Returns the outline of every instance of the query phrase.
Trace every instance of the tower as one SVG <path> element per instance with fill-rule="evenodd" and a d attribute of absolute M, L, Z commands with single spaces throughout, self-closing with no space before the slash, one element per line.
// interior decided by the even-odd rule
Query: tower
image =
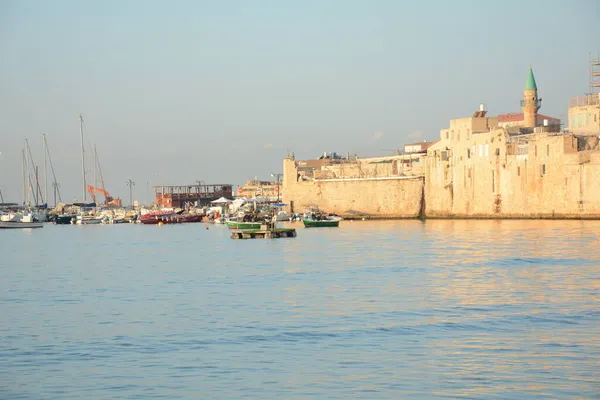
<path fill-rule="evenodd" d="M 537 113 L 541 106 L 541 99 L 538 98 L 537 88 L 532 68 L 530 67 L 523 95 L 523 99 L 521 101 L 521 109 L 523 110 L 524 118 L 524 128 L 531 128 L 536 127 Z"/>

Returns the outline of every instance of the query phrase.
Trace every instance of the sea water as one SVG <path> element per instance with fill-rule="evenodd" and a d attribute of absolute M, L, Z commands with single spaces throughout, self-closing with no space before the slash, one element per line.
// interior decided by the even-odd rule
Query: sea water
<path fill-rule="evenodd" d="M 42 229 L 0 231 L 0 399 L 400 399 L 473 398 L 478 399 L 599 398 L 600 387 L 600 221 L 427 221 L 343 221 L 338 228 L 304 228 L 297 222 L 298 237 L 285 239 L 231 240 L 225 226 L 198 224 L 154 226 L 134 225 L 46 226 Z"/>

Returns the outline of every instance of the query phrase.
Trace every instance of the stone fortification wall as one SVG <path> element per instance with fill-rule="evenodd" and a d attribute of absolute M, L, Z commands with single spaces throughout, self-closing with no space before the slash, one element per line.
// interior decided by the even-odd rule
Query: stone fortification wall
<path fill-rule="evenodd" d="M 389 176 L 370 178 L 356 178 L 302 179 L 295 160 L 288 158 L 284 160 L 283 201 L 291 207 L 294 212 L 303 212 L 307 207 L 316 206 L 326 212 L 338 214 L 347 218 L 415 218 L 419 216 L 423 189 L 423 177 L 415 177 Z"/>
<path fill-rule="evenodd" d="M 426 163 L 425 182 L 426 217 L 457 218 L 600 218 L 600 154 L 596 143 L 569 135 L 541 133 L 511 138 L 504 129 L 491 127 L 487 132 L 468 133 L 469 119 L 464 119 L 462 129 L 454 124 L 454 141 L 447 131 L 442 131 L 442 141 L 429 151 Z M 578 151 L 582 147 L 590 150 Z"/>
<path fill-rule="evenodd" d="M 294 210 L 302 212 L 308 205 L 314 204 L 327 211 L 346 216 L 364 216 L 374 218 L 412 218 L 422 214 L 428 218 L 579 218 L 600 219 L 600 140 L 598 135 L 577 135 L 552 132 L 546 126 L 532 129 L 533 133 L 523 134 L 500 127 L 496 118 L 470 117 L 451 121 L 449 128 L 441 131 L 439 141 L 428 149 L 427 156 L 409 166 L 399 158 L 364 159 L 359 162 L 315 165 L 306 169 L 310 162 L 285 159 L 284 164 L 283 196 L 285 203 L 294 203 Z"/>

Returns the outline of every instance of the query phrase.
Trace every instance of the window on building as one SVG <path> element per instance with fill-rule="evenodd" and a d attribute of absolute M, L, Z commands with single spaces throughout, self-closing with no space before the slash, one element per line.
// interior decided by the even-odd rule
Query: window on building
<path fill-rule="evenodd" d="M 485 156 L 488 157 L 489 155 L 489 146 L 487 143 L 485 146 Z"/>
<path fill-rule="evenodd" d="M 469 149 L 467 149 L 467 158 L 469 158 L 470 160 L 471 156 L 471 150 Z"/>
<path fill-rule="evenodd" d="M 449 132 L 446 132 L 446 139 L 449 139 Z"/>
<path fill-rule="evenodd" d="M 546 167 L 544 163 L 542 166 L 542 175 L 545 175 L 546 173 Z"/>
<path fill-rule="evenodd" d="M 534 154 L 536 158 L 537 156 L 537 145 L 535 145 L 534 150 Z"/>
<path fill-rule="evenodd" d="M 495 174 L 493 170 L 492 173 L 492 192 L 495 192 Z"/>
<path fill-rule="evenodd" d="M 496 148 L 495 150 L 495 154 L 496 156 L 500 156 L 500 148 Z"/>
<path fill-rule="evenodd" d="M 480 143 L 479 148 L 479 155 L 480 157 L 483 156 L 483 147 Z"/>
<path fill-rule="evenodd" d="M 546 148 L 547 152 L 547 156 L 549 156 L 549 145 L 547 145 L 547 150 Z"/>
<path fill-rule="evenodd" d="M 520 171 L 521 173 L 520 167 L 517 167 L 517 176 L 520 176 Z"/>
<path fill-rule="evenodd" d="M 460 132 L 461 131 L 457 132 L 457 140 L 460 141 Z"/>

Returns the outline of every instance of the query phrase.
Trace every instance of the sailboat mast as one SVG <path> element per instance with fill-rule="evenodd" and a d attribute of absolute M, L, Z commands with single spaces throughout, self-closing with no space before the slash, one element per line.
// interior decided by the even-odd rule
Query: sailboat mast
<path fill-rule="evenodd" d="M 96 146 L 95 144 L 93 149 L 94 151 L 94 187 L 95 187 L 99 186 L 97 184 L 97 155 Z"/>
<path fill-rule="evenodd" d="M 53 178 L 53 181 L 52 185 L 54 190 L 54 203 L 55 207 L 57 203 L 56 201 L 58 193 L 58 198 L 62 203 L 61 193 L 60 195 L 59 185 L 57 181 L 56 176 L 51 157 L 48 145 L 47 146 L 47 141 L 45 141 L 46 145 L 46 149 L 48 161 L 49 162 Z"/>
<path fill-rule="evenodd" d="M 25 151 L 23 148 L 21 154 L 22 164 L 22 168 L 23 188 L 23 204 L 27 204 L 27 189 L 26 168 L 26 164 Z"/>
<path fill-rule="evenodd" d="M 36 166 L 31 153 L 30 147 L 28 143 L 28 139 L 25 139 L 28 158 L 32 168 L 33 178 L 36 180 L 33 182 L 32 183 L 31 172 L 29 175 L 28 173 L 30 186 L 32 192 L 34 196 L 35 204 L 36 206 L 40 204 L 40 199 L 42 204 L 45 201 L 42 197 L 42 192 L 39 183 L 38 171 L 38 167 Z M 34 188 L 34 182 L 36 183 Z"/>
<path fill-rule="evenodd" d="M 87 199 L 86 192 L 86 187 L 85 166 L 84 143 L 83 136 L 83 118 L 81 114 L 79 115 L 80 121 L 80 128 L 81 148 L 82 170 L 82 196 L 84 203 Z"/>
<path fill-rule="evenodd" d="M 43 138 L 44 159 L 44 197 L 47 203 L 48 201 L 48 184 L 47 179 L 48 181 L 47 164 L 47 147 L 46 138 L 45 134 L 42 134 Z"/>

